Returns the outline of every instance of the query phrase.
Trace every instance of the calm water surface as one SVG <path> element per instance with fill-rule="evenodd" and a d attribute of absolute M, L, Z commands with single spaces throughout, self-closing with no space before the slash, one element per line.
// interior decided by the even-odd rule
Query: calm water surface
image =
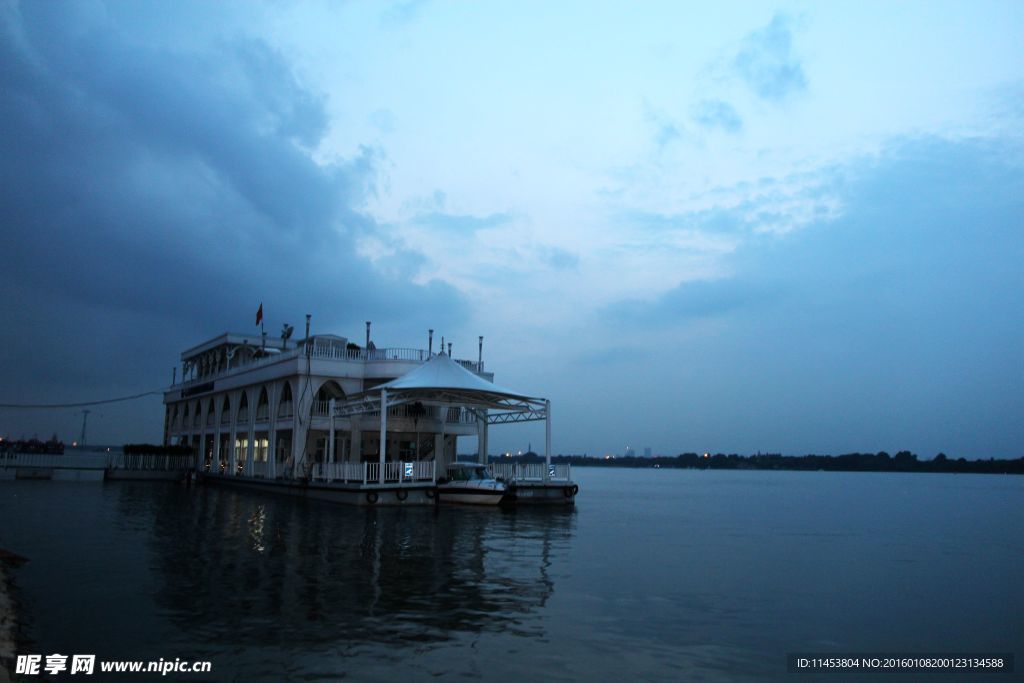
<path fill-rule="evenodd" d="M 725 680 L 811 678 L 786 674 L 786 652 L 1004 651 L 1024 660 L 1024 507 L 1024 478 L 994 475 L 892 474 L 576 469 L 581 491 L 575 510 L 420 509 L 364 510 L 219 488 L 140 483 L 82 484 L 20 481 L 0 483 L 0 545 L 32 560 L 14 573 L 27 627 L 23 653 L 96 653 L 100 659 L 184 659 L 213 661 L 213 680 L 425 680 L 437 677 L 494 680 Z"/>

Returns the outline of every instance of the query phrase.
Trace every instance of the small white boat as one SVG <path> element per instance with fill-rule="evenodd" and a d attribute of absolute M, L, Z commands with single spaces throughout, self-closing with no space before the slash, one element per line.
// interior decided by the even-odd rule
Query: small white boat
<path fill-rule="evenodd" d="M 437 485 L 438 502 L 447 503 L 497 505 L 507 493 L 505 484 L 494 479 L 482 464 L 452 464 L 448 469 L 448 477 L 439 479 Z"/>

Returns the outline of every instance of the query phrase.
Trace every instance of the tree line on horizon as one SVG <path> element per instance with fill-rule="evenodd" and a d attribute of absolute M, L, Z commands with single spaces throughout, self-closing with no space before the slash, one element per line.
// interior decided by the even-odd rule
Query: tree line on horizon
<path fill-rule="evenodd" d="M 733 470 L 743 469 L 817 471 L 912 472 L 938 472 L 1024 474 L 1024 457 L 1013 459 L 968 460 L 964 458 L 951 459 L 941 452 L 931 460 L 920 460 L 916 454 L 903 450 L 892 456 L 884 451 L 876 453 L 852 453 L 835 456 L 811 454 L 800 456 L 788 456 L 780 454 L 761 454 L 744 456 L 736 454 L 700 454 L 689 452 L 673 456 L 640 457 L 636 456 L 595 457 L 583 455 L 552 455 L 552 462 L 570 464 L 574 466 L 608 467 L 714 469 Z M 533 452 L 509 458 L 491 457 L 491 461 L 514 462 L 543 462 L 543 457 Z"/>

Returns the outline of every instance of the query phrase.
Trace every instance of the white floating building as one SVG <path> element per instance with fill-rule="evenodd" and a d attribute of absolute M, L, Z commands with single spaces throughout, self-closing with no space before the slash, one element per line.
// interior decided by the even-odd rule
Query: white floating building
<path fill-rule="evenodd" d="M 165 391 L 165 443 L 189 445 L 196 451 L 196 469 L 211 480 L 357 504 L 425 504 L 434 502 L 439 480 L 443 482 L 456 458 L 459 437 L 477 436 L 479 463 L 487 464 L 488 428 L 493 424 L 538 420 L 546 421 L 546 464 L 489 464 L 490 471 L 508 484 L 510 501 L 572 503 L 578 489 L 572 482 L 568 465 L 550 464 L 550 402 L 495 385 L 492 374 L 484 370 L 481 345 L 477 361 L 453 360 L 447 354 L 429 349 L 374 348 L 367 323 L 367 344 L 363 348 L 338 335 L 315 335 L 296 341 L 226 333 L 182 352 L 182 380 Z"/>

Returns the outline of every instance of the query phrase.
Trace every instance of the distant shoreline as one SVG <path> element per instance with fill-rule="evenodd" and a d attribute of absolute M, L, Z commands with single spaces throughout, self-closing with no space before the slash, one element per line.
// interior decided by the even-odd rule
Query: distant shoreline
<path fill-rule="evenodd" d="M 918 460 L 917 456 L 907 451 L 902 451 L 893 456 L 885 452 L 874 454 L 853 453 L 836 456 L 819 455 L 787 456 L 778 454 L 738 455 L 685 453 L 677 456 L 640 457 L 636 456 L 616 456 L 602 457 L 557 455 L 551 458 L 552 463 L 567 464 L 579 467 L 671 468 L 678 469 L 821 471 L 862 472 L 952 473 L 998 474 L 1024 474 L 1024 458 L 1010 459 L 967 460 L 963 458 L 952 459 L 940 454 L 931 460 Z M 491 462 L 543 462 L 543 458 L 531 453 L 523 456 L 505 457 L 490 456 Z"/>

